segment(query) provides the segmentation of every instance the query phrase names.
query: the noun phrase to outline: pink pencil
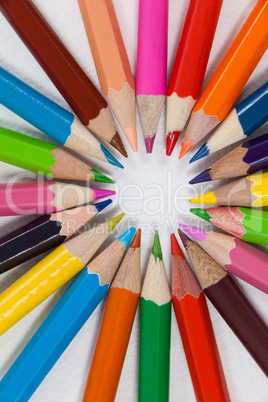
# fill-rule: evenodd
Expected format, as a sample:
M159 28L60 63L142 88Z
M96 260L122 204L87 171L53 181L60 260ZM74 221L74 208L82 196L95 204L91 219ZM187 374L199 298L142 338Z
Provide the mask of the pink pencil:
M151 153L153 148L154 141L166 94L167 78L167 51L168 29L168 0L139 0L139 7L138 45L137 64L137 73L136 86L137 102L140 115L147 153Z
M115 194L114 191L105 190L80 186L71 184L59 183L52 181L45 182L36 182L10 183L0 184L0 216L29 215L52 213L81 205L102 198Z
M209 231L195 227L186 225L180 225L182 229L186 232L216 261L226 270L264 292L268 294L268 257L266 254L252 246L242 240L232 236L215 232Z

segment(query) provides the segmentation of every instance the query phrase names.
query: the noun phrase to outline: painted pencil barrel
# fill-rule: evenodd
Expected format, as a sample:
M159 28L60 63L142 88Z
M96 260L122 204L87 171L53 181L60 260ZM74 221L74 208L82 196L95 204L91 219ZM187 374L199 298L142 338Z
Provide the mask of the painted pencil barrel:
M100 285L99 275L88 273L86 266L67 290L40 327L4 377L1 381L0 386L0 400L8 402L27 402L32 395L72 340L87 320L106 294L109 286L108 284Z
M55 183L56 182L51 181L47 182L41 182L0 184L0 215L3 216L39 214L56 212L57 208L53 206L53 202L55 195L52 188Z
M64 145L71 134L71 127L74 121L74 116L70 113L19 79L7 71L0 67L0 103L21 117L40 130L54 139L61 144Z
M126 289L116 288L110 288L107 300L95 350L93 357L83 400L83 402L109 402L115 399L117 390L130 336L139 298L139 294L130 291Z
M268 377L268 356L267 352L268 338L268 328L254 309L229 274L218 282L204 289L204 292L209 299L248 351L263 371Z
M169 395L169 366L170 344L171 305L171 301L160 306L153 302L145 299L141 296L140 305L140 347L139 358L140 362L139 367L139 402L147 402L168 401Z
M252 133L265 123L268 119L268 82L267 82L259 88L252 94L239 104L236 107L237 116L240 124L243 130L244 135L248 137Z
M229 250L229 263L225 263L224 268L229 272L244 280L249 283L253 286L268 294L268 255L261 251L244 242L240 239L235 238L233 239L235 246Z
M168 0L139 0L139 34L138 43L137 66L136 95L166 95L167 69L167 37L168 15Z
M185 353L197 401L220 401L225 402L230 400L216 341L208 309L204 294L200 291L199 297L197 298L187 293L180 301L174 294L172 300L177 320L179 327Z
M62 244L43 259L0 295L0 334L2 334L32 310L65 283L84 268L80 259L73 256Z

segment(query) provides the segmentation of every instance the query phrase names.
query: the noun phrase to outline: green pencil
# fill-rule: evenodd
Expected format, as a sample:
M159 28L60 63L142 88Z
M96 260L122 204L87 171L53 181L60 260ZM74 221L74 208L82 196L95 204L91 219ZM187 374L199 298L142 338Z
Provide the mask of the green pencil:
M25 135L15 131L0 127L0 160L4 162L51 178L75 180L89 180L99 182L113 183L115 182L72 155L51 143Z
M139 379L138 402L166 402L169 398L169 371L170 349L171 308L171 295L162 258L162 254L158 231L156 231L153 245L142 290L140 304L140 341L139 364Z
M213 207L204 209L198 208L192 208L190 211L194 214L203 219L214 224L214 225L227 232L245 241L259 244L268 245L268 212L262 210L243 207Z

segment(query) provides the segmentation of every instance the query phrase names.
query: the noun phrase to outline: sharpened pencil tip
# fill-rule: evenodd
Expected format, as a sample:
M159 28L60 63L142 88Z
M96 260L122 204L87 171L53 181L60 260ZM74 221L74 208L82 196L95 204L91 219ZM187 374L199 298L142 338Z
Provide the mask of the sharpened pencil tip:
M125 213L123 213L115 217L110 220L106 221L106 224L108 227L110 233L118 224L123 218L125 215Z
M155 134L153 137L149 137L145 138L145 142L146 152L148 153L152 153L153 148L155 139Z
M121 165L119 161L102 145L101 144L101 149L105 156L108 162L114 166L118 167L122 169L124 169L123 165Z
M183 230L185 232L192 238L197 241L201 241L205 240L207 236L207 233L204 229L198 228L194 226L184 225L186 224L180 224L180 226Z
M138 151L137 138L137 133L136 128L132 127L134 128L128 128L124 130L124 132L133 151L136 152Z
M93 172L94 177L94 181L97 182L110 183L114 184L115 182L115 181L108 177L96 170L92 168L91 169L92 174Z
M134 235L135 235L136 229L135 227L130 227L127 231L122 234L118 239L118 241L120 241L124 243L126 248L127 249L129 245L132 240Z
M98 212L99 213L109 205L113 202L111 201L113 200L109 199L95 204L93 204L96 208Z
M168 134L167 138L166 139L166 154L167 156L171 156L172 153L178 140L181 133L180 131L175 131L173 132Z
M187 243L191 241L192 243L192 240L180 229L178 229L178 233L180 237L183 244L184 248L187 248Z
M162 253L161 246L160 242L159 233L158 231L155 231L155 234L154 241L152 249L152 253L156 261L157 259L158 258L161 262L162 258Z
M207 169L202 172L191 180L188 182L191 184L195 184L210 181L212 180L210 172L211 168Z
M141 243L141 229L138 229L133 239L131 244L130 245L131 248L135 249L140 247Z
M97 200L103 198L105 198L111 196L115 194L115 191L108 190L104 189L95 188L91 188L93 195L93 200Z
M170 238L171 242L171 255L176 256L178 256L182 258L183 259L185 259L184 255L182 251L174 234L171 234Z
M192 163L203 158L204 157L209 155L209 150L207 146L207 143L205 143L197 152L191 159L189 163Z
M179 157L180 160L184 155L185 157L185 154L189 152L193 147L189 145L183 141L181 144L181 149Z
M125 157L127 158L128 156L127 152L124 146L121 138L117 132L116 132L111 141L110 142L111 145L117 150Z
M197 208L192 208L191 207L190 212L193 214L209 222L210 222L211 218L210 216L205 209Z
M208 204L217 204L217 199L213 191L212 191L191 199L190 200L191 203Z

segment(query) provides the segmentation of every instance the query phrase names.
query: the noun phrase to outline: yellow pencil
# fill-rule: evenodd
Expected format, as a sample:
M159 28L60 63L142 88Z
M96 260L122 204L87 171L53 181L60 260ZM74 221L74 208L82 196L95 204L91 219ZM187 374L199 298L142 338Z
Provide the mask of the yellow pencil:
M6 331L26 315L74 276L85 266L108 236L111 231L116 227L125 214L122 214L74 238L59 246L7 289L0 295L0 335Z
M259 173L245 177L245 178L235 181L199 196L194 198L190 200L191 203L212 204L216 204L232 206L261 207L268 206L268 172L263 173L259 171Z

